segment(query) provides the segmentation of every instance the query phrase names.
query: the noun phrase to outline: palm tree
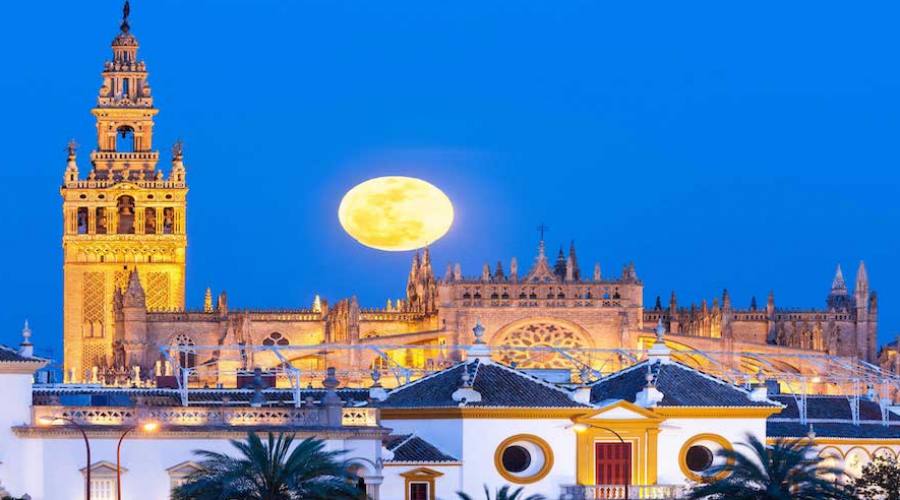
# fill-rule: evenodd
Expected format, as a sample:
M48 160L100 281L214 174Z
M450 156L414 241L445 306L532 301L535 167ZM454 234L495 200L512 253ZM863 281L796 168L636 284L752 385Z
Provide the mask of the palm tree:
M796 499L807 500L851 498L841 483L827 480L826 476L843 477L842 469L824 466L807 440L778 439L770 447L752 435L748 434L746 443L740 443L750 449L749 455L734 450L722 449L717 453L727 464L710 472L714 474L728 468L730 474L721 480L697 486L688 492L687 499L723 499L783 500Z
M251 432L245 441L229 440L239 453L237 457L205 450L195 450L194 453L203 458L199 464L203 469L190 475L185 483L173 490L172 499L177 500L230 500L234 499L263 500L306 500L357 499L364 496L355 485L344 463L338 460L343 451L324 451L324 441L312 438L304 439L291 450L295 436L268 433L267 443L263 443L257 434Z
M511 491L509 485L504 485L495 492L494 500L546 500L545 496L536 494L525 497L522 497L523 492L523 488L521 487ZM473 500L473 498L465 493L457 492L460 500ZM485 496L486 500L491 500L491 494L487 485L485 485L484 488Z

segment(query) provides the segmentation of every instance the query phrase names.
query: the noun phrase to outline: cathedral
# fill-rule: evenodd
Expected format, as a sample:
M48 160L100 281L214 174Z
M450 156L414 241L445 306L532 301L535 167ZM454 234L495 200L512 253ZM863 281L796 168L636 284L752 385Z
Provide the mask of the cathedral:
M813 376L828 370L827 364L803 361L811 353L876 363L877 298L862 262L851 292L838 266L823 308L802 310L778 307L773 292L760 304L754 297L746 308L736 306L726 289L719 298L687 306L679 304L674 291L666 303L658 297L646 305L643 286L633 262L616 273L604 272L598 263L583 269L573 243L555 257L548 255L542 235L534 260L520 269L517 259L484 266L479 273L465 275L459 264L448 266L442 276L435 274L432 255L427 248L414 256L404 297L379 308L363 308L353 296L332 301L318 298L309 308L260 310L232 309L224 290L215 297L207 288L202 310L185 309L187 180L181 143L173 145L168 172L164 174L153 139L155 108L146 63L138 57L139 44L126 19L112 42L112 60L105 62L94 114L98 138L85 176L79 169L74 142L70 144L63 186L64 361L66 381L108 382L118 378L148 380L174 370L171 364L196 370L191 382L227 384L218 374L286 365L315 373L332 364L346 369L349 376L395 365L428 372L460 358L459 347L472 343L471 328L480 320L500 360L533 369L589 369L602 373L628 365L629 359L652 343L657 324L663 325L670 346L691 359L699 365L719 365L743 372L784 371Z

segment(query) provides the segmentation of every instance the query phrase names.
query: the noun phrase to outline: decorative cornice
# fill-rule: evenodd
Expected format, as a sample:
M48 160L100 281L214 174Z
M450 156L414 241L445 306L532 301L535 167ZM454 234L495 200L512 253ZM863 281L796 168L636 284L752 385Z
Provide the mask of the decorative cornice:
M588 414L590 410L589 408L513 408L448 407L444 408L381 408L381 420L394 419L465 419L469 418L502 419L510 418L525 419L570 419Z
M782 407L657 407L653 409L656 414L670 418L717 418L721 419L736 418L767 418L782 411Z

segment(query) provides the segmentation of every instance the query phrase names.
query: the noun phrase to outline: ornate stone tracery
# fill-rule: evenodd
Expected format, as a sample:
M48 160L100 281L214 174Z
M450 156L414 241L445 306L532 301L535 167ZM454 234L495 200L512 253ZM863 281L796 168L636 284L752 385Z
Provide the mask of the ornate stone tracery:
M559 353L551 351L530 351L523 349L536 347L549 348L557 348L569 350L593 347L593 343L588 335L581 328L574 324L566 321L551 319L536 319L517 322L507 326L492 338L491 344L498 349L498 359L508 364L515 363L517 367L534 368L572 368L572 363ZM581 353L575 357L585 355Z

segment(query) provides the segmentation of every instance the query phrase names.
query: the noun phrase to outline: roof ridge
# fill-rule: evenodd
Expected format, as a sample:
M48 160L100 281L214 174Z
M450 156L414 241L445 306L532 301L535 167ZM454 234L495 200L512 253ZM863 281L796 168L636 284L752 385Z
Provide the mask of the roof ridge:
M588 386L592 388L595 386L623 375L631 372L639 368L649 362L649 360L643 360L629 367L622 370L617 371L588 384Z
M670 366L675 366L684 371L696 374L709 380L742 393L750 400L750 391L740 386L708 374L700 370L688 366L673 359L672 362L666 364ZM785 407L782 403L767 398L764 400L774 406Z
M438 376L449 372L468 363L465 361L461 361L449 367L432 373L416 380L399 386L389 390L387 395L389 396L402 391L407 388L415 386L427 380L433 379Z
M409 434L392 449L390 450L392 451L397 450L406 444L412 439L417 436L414 430L413 432Z
M496 366L507 371L530 380L538 384L557 391L569 397L571 396L571 391L531 374L525 372L517 368L514 368L498 362L493 362L490 366Z

